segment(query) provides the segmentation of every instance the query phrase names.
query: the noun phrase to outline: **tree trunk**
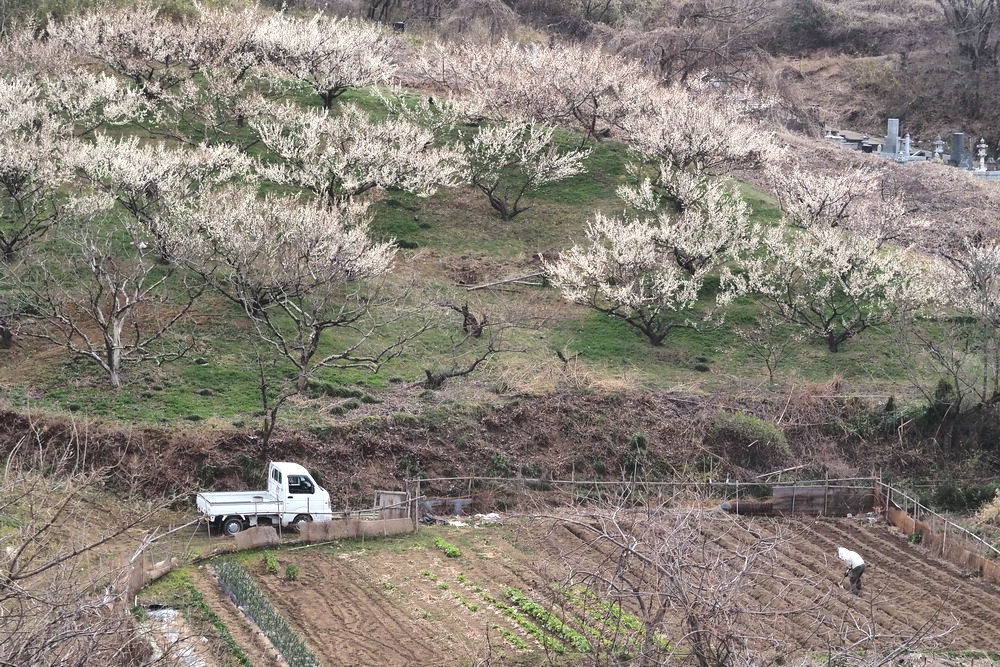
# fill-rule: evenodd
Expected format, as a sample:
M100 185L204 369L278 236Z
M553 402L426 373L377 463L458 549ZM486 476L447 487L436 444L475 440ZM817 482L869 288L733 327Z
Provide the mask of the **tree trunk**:
M837 353L839 350L839 345L842 341L841 337L829 332L826 337L828 348L829 353Z

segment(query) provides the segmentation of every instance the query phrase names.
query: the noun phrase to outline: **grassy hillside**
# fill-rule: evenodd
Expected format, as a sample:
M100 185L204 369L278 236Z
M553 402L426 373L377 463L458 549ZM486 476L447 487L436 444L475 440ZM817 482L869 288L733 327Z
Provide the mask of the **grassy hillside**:
M393 281L415 285L413 299L440 313L442 322L419 339L402 355L373 374L358 370L323 370L312 396L360 393L363 400L371 402L397 385L423 382L425 371L447 367L453 360L451 341L460 331L461 317L438 303L468 303L471 310L501 319L530 314L532 319L511 332L508 349L471 377L449 380L453 384L473 383L507 392L550 391L562 364L558 351L598 378L649 388L685 387L708 392L724 391L731 383L759 379L767 369L735 332L754 329L759 312L750 301L735 304L721 324L701 332L679 330L657 349L620 321L563 302L554 288L513 284L470 290L475 286L540 272L539 255L553 256L580 239L594 211L614 212L623 206L613 191L625 181L626 147L612 142L601 142L587 162L587 173L548 187L530 198L531 208L511 222L504 222L489 207L486 198L468 186L444 189L427 199L389 192L377 203L373 230L384 239L395 239L401 248ZM121 391L108 391L103 373L91 362L27 338L2 358L1 376L9 404L18 410L37 409L136 424L171 424L183 420L252 427L260 407L257 370L246 344L252 336L239 309L211 293L196 304L185 334L195 337L196 349L177 361L131 367ZM893 355L892 331L872 331L847 344L843 353L831 355L820 344L798 343L778 370L779 381L824 383L837 376L859 387L858 392L888 394L910 394L902 367ZM290 426L303 420L316 427L341 421L351 415L321 414L307 400L288 413ZM758 220L772 221L778 215L766 195L749 186L744 190ZM412 320L398 324L402 328L416 324Z

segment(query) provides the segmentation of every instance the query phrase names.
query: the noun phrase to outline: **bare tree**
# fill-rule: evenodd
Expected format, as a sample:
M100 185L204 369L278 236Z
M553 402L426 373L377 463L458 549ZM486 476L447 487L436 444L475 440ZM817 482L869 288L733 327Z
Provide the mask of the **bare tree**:
M24 331L29 335L46 339L96 363L107 375L112 387L120 388L123 382L122 371L126 364L147 361L161 362L182 356L192 344L163 345L167 332L182 320L205 287L200 280L193 283L179 273L176 265L163 265L145 230L128 220L103 230L75 229L60 234L67 251L58 256L39 253L21 265L16 286L33 307L35 324Z
M802 338L795 332L788 331L784 326L784 321L770 313L763 313L754 326L740 328L736 329L736 333L754 355L762 361L768 373L768 380L773 383L775 374L780 364L791 356L794 351L794 346Z
M459 305L450 300L442 301L440 305L461 316L461 324L456 327L454 316L437 321L437 328L446 332L448 347L446 360L437 368L424 366L425 386L431 389L440 389L449 379L468 376L485 367L494 356L514 354L525 351L518 337L518 332L538 330L552 314L547 310L522 304L515 312L511 304L498 297L490 301L481 301L478 306L470 306L468 300ZM477 318L476 311L481 313Z
M761 56L757 45L760 30L775 12L775 3L768 0L698 0L666 3L662 0L647 9L635 28L625 28L616 34L611 43L621 55L637 59L657 78L667 83L684 83L706 72L721 80L744 79L751 75Z
M0 605L5 611L0 617L0 663L11 665L69 666L141 664L150 658L149 645L131 613L132 591L126 583L131 568L128 554L119 546L151 515L148 511L136 511L108 518L108 508L96 505L93 499L106 477L101 472L76 472L69 450L61 457L48 451L46 474L33 469L31 450L42 445L40 433L37 442L22 441L14 450L0 477L0 508L11 524L0 540ZM140 557L147 542L141 541L132 557L133 562ZM118 561L122 567L108 567Z
M789 539L780 532L765 535L751 530L737 519L720 511L698 508L695 499L677 497L658 503L633 503L627 492L624 497L568 516L550 517L575 534L587 551L563 554L563 565L569 569L558 585L569 593L582 617L597 617L614 631L615 645L609 648L613 655L633 655L637 665L661 664L683 654L702 667L752 664L759 651L781 647L783 640L773 627L776 616L794 614L811 615L818 611L815 604L806 609L785 609L771 603L812 582L780 579L774 575L781 545Z
M974 72L994 67L1000 62L1000 3L996 0L936 0L944 14L945 21L955 38L959 52L969 63Z

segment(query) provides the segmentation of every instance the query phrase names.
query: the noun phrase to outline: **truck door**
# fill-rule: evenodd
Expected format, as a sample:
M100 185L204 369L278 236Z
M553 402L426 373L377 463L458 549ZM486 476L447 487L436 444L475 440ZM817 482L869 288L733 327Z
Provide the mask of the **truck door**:
M319 503L314 495L316 491L315 484L306 476L302 475L288 474L287 483L283 509L286 523L293 521L296 516L307 514L312 515L320 511Z

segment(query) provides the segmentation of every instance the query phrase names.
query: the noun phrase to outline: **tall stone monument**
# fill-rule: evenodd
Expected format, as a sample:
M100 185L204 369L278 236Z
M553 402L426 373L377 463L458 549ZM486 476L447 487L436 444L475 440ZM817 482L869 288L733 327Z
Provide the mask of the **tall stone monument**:
M965 156L965 136L963 132L952 133L951 150L951 154L948 164L957 167L962 166Z
M895 158L900 149L899 140L899 119L893 118L889 118L887 126L887 132L883 151Z

